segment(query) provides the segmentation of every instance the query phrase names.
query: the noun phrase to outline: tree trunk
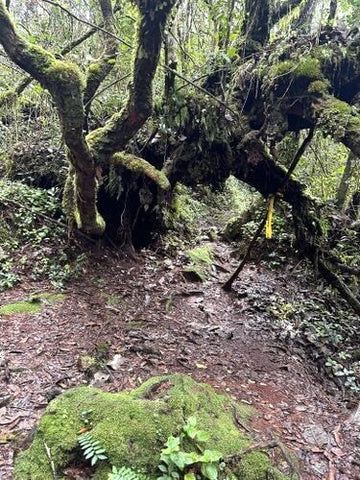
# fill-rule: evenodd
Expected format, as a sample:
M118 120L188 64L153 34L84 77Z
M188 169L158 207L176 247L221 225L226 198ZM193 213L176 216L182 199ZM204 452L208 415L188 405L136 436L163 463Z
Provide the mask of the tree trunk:
M348 156L345 168L337 191L336 198L336 204L341 211L345 211L347 200L350 182L352 175L354 171L355 165L357 162L357 158L351 151Z

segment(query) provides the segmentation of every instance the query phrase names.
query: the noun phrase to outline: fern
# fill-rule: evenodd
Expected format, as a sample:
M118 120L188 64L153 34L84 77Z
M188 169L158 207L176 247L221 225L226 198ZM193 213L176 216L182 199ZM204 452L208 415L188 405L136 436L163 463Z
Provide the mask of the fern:
M86 460L90 460L92 466L96 464L98 460L104 460L108 458L105 454L105 449L101 446L99 441L94 439L89 432L85 432L87 433L81 434L78 438L78 442L82 450L83 455Z
M130 468L124 466L119 469L117 469L114 465L112 468L112 473L109 474L108 479L109 480L149 480L149 478L145 474L139 473L135 471Z

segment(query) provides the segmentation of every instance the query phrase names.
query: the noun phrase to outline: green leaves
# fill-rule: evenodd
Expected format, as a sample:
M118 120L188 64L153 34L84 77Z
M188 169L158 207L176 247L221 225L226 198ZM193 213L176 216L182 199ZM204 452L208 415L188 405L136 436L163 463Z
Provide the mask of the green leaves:
M91 461L92 466L96 464L98 460L104 460L108 458L105 454L105 449L101 445L99 441L94 439L89 432L85 432L87 433L81 434L78 438L78 442L83 452L84 458Z
M157 480L176 480L183 477L186 480L196 480L196 473L201 474L201 476L210 480L217 480L219 469L219 461L222 457L222 453L215 450L204 449L202 444L209 440L210 436L207 432L198 429L196 416L190 416L182 429L182 431L178 437L170 436L167 441L160 457L162 464L159 465L159 470L163 473ZM192 447L194 451L186 451ZM192 471L187 471L190 466Z
M118 469L114 466L113 465L112 470L112 471L109 475L108 480L148 480L147 476L141 473L139 473L135 471L130 468L123 466L122 467Z

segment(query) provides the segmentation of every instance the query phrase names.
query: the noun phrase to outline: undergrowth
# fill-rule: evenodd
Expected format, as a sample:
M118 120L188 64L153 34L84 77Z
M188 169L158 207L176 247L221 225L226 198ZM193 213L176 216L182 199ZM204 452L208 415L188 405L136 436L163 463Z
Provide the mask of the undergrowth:
M0 292L17 284L23 275L27 275L34 280L48 279L56 287L61 288L69 280L79 274L87 260L84 254L77 255L67 244L65 220L61 208L61 203L58 190L54 188L46 190L30 187L22 183L0 180L0 276Z

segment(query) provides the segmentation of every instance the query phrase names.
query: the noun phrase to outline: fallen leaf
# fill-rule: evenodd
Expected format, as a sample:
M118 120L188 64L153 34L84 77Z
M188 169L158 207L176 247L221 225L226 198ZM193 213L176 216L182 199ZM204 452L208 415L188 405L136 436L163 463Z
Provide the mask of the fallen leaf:
M334 448L330 448L332 449L330 450L332 454L333 454L337 457L341 457L345 455L344 451L340 448L336 447L332 447Z
M81 428L77 433L79 435L85 433L89 431L89 428L85 427Z
M94 374L94 377L90 384L93 386L100 387L102 386L109 380L110 376L111 375L106 374L103 372L99 371Z

